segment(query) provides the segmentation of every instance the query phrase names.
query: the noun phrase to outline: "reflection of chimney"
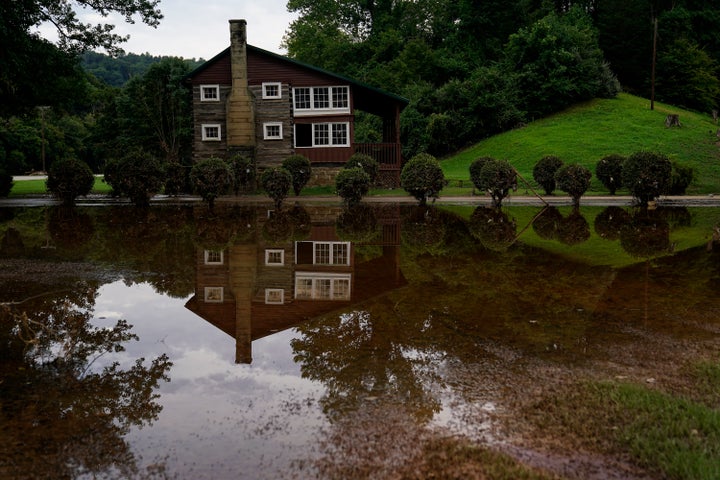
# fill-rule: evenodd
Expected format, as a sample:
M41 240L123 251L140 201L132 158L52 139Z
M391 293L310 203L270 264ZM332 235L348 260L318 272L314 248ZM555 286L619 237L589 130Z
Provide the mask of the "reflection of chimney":
M236 357L234 362L248 364L252 363L252 324L251 320L252 310L252 299L257 271L257 253L255 245L234 245L229 250L230 281L233 294L236 302L235 321Z
M246 20L229 20L231 44L230 48L232 88L228 98L226 123L227 127L227 144L230 149L236 148L247 149L255 146L255 126L253 110L253 100L248 88Z

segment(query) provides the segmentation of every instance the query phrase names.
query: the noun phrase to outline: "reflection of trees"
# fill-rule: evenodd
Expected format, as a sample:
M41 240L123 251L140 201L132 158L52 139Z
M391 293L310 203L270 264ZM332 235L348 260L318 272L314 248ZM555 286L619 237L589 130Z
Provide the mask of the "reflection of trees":
M629 222L627 222L621 232L620 239L621 246L626 252L632 256L646 259L671 252L670 233L670 228L668 223L660 212L653 210L641 209L633 214Z
M469 227L471 234L481 242L483 246L491 250L498 251L504 251L515 242L516 236L516 223L515 219L510 219L506 213L499 209L495 208L477 207L474 211L469 222Z
M380 399L400 404L414 417L427 421L440 409L439 401L431 395L430 381L435 374L428 356L404 343L403 339L414 329L407 325L400 326L393 323L394 314L388 310L386 315L378 315L368 311L354 311L333 317L317 319L299 327L302 337L292 341L292 347L304 377L323 382L328 391L322 401L325 413L332 419L339 415L357 410L366 402Z
M532 225L534 232L541 238L548 240L552 240L556 239L559 226L559 224L562 220L562 215L556 207L549 206L544 208L544 209L535 219Z
M402 220L401 238L404 245L415 250L419 253L439 254L445 251L446 247L444 240L446 231L446 224L437 208L424 206L426 207L415 207L405 214Z
M602 238L609 240L616 240L620 238L621 232L625 224L630 220L630 216L623 208L615 206L611 206L604 209L600 214L595 217L594 228L597 234Z
M79 253L80 247L88 243L94 237L94 222L91 216L84 212L71 207L63 206L49 208L48 229L55 246Z
M305 208L297 204L288 210L288 215L293 228L293 232L292 237L294 241L301 241L306 239L310 235L311 229L311 217Z
M572 246L586 241L590 238L591 234L588 222L580 212L579 209L573 209L573 211L566 217L561 220L558 226L557 236L558 240L564 244Z
M336 233L341 240L359 243L368 243L378 236L379 232L377 219L372 207L366 204L361 203L345 207L336 220Z
M97 288L86 284L62 296L33 305L31 316L0 305L0 342L3 360L0 364L0 427L3 433L0 437L0 476L7 478L74 478L82 474L93 476L109 472L117 473L126 478L136 472L135 459L123 437L132 426L141 426L156 419L161 409L157 403L155 390L161 380L169 380L167 373L171 365L165 354L146 365L141 357L128 368L114 362L101 368L97 360L103 355L124 350L124 344L137 337L130 332L131 326L121 320L113 328L95 328L89 324Z

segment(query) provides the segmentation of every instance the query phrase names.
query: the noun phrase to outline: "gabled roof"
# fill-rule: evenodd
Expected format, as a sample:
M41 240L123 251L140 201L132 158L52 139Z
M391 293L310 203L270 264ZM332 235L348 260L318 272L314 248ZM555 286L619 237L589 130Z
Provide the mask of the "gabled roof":
M373 112L372 104L376 104L376 108L383 104L384 108L388 105L381 103L389 100L399 105L401 110L409 104L410 100L406 98L342 75L337 74L309 64L304 63L285 56L274 53L251 45L247 45L248 52L252 52L294 65L300 68L308 70L337 79L340 82L351 85L356 92L360 94L359 97L367 100L368 105L362 104L356 104L356 108ZM220 59L230 55L230 46L189 73L185 76L184 81L186 82L206 69Z

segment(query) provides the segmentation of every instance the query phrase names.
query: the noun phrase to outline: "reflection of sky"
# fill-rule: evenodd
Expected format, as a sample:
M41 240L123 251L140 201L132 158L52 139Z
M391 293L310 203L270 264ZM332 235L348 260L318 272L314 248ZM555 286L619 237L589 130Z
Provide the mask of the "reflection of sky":
M113 325L120 318L127 320L141 340L126 345L127 350L114 358L125 365L143 356L148 361L165 352L173 363L169 374L172 382L160 384L159 393L163 409L155 425L131 432L128 439L143 465L165 464L170 477L177 474L180 478L277 478L274 468L284 468L294 459L308 457L313 436L326 423L317 402L323 392L322 387L300 377L300 367L294 363L290 341L298 333L288 330L253 342L253 362L250 366L234 364L236 340L183 307L187 299L175 299L158 294L147 284L127 286L122 281L102 286L97 299L95 314L99 326Z

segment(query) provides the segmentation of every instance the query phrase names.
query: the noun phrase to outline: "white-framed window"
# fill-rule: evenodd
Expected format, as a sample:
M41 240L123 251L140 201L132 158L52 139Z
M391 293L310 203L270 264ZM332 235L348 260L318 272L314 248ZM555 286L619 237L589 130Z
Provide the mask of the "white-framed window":
M207 303L222 303L224 299L224 287L204 287L204 301Z
M349 122L338 122L334 123L294 124L294 134L295 147L299 148L308 147L346 147L350 145Z
M350 255L351 249L351 242L329 242L307 241L295 242L295 263L300 264L343 266L349 266L351 261Z
M200 93L201 101L205 102L208 101L220 101L220 90L219 85L200 85Z
M284 289L278 289L267 288L265 291L265 304L284 304Z
M202 141L221 141L221 124L201 124L202 132Z
M266 140L280 140L283 138L282 127L282 122L268 122L263 124L263 138Z
M297 87L293 88L293 103L295 116L298 116L321 113L350 113L349 90L349 86L324 86L322 87Z
M204 263L207 265L222 265L224 262L224 252L221 250L204 250Z
M263 82L262 85L262 99L282 99L282 90L280 82Z
M295 279L295 299L301 299L324 300L350 300L351 296L351 274L338 274L326 273L304 272L297 272Z
M284 265L284 253L285 253L283 249L265 249L265 264L269 266L280 266Z

